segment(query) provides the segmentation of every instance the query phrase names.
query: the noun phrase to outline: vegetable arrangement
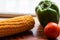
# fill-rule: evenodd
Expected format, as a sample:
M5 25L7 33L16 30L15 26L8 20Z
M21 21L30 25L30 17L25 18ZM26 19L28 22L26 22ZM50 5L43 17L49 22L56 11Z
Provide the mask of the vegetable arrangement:
M60 29L58 25L59 21L59 9L55 3L48 0L43 0L45 1L41 1L38 5L39 6L36 6L35 10L39 21L41 25L42 25L44 29L44 34L48 37L46 38L50 38L53 39L58 37L60 33L59 34L60 30Z
M52 2L48 0L44 0L46 1L41 1L35 9L36 13L40 23L43 27L44 29L44 33L47 37L48 38L54 39L58 37L60 33L60 27L58 26L59 20L59 8L56 6L58 5L56 5ZM12 18L7 19L3 21L0 21L0 37L2 37L15 34L18 33L28 30L32 29L33 28L35 23L33 17L29 15L24 15L26 16L20 16Z

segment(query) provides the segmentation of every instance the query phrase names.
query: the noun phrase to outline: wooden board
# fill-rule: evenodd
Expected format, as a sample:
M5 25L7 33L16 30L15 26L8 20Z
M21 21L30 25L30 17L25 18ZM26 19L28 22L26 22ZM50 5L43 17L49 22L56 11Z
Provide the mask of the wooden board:
M50 40L52 39L47 39L43 32L43 28L39 23L39 22L36 17L33 17L35 21L35 25L33 29L20 33L13 35L1 38L0 39L1 40ZM59 37L55 39L52 40L60 40L60 37Z

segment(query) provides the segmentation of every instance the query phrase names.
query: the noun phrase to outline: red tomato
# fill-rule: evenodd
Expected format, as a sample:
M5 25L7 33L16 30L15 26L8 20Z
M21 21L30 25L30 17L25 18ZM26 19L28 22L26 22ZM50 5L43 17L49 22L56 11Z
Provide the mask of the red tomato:
M59 34L60 32L60 25L59 27Z
M59 35L59 27L56 23L52 22L51 22L49 23L48 23L44 29L44 34L49 38L53 39L58 37Z

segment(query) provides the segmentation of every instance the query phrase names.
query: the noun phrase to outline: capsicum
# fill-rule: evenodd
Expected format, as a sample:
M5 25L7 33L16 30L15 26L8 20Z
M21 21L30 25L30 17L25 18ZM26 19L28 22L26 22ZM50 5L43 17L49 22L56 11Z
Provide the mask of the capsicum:
M40 23L44 28L48 22L54 22L58 24L59 22L59 9L57 5L53 2L48 0L43 0L45 1L38 2L40 3L36 6L35 11L39 20Z

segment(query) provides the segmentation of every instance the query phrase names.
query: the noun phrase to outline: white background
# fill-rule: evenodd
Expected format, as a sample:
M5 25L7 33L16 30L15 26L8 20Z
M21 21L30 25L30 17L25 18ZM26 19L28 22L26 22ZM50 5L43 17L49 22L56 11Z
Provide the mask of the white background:
M17 14L22 13L26 13L29 14L27 13L34 14L35 14L35 8L37 4L38 6L38 3L42 0L0 0L0 12L7 13L5 12L12 13L17 13ZM60 0L51 0L51 1L55 2L59 7L60 5ZM60 10L60 7L59 8Z

